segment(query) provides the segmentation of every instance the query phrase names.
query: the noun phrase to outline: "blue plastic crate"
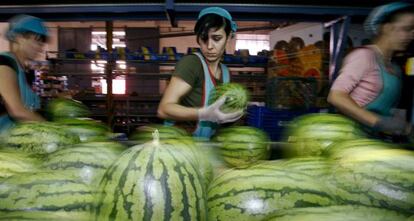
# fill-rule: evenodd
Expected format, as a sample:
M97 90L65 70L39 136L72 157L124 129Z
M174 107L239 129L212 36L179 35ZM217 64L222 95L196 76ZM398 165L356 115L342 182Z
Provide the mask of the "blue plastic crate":
M285 129L292 120L298 116L310 113L315 113L320 111L317 109L295 110L289 110L285 109L277 110L270 109L266 107L260 106L249 106L247 110L247 116L246 121L247 125L259 128L265 131L274 142L281 139Z

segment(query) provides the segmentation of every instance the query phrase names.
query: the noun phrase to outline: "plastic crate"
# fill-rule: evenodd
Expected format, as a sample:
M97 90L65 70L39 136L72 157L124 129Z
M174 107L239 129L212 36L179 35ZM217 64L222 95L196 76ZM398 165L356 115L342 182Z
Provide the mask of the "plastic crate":
M285 129L293 119L297 117L305 114L314 113L320 112L320 110L315 108L303 110L285 110L287 109L275 110L261 106L248 106L247 113L246 124L263 130L267 133L272 141L278 141L282 139L283 133Z

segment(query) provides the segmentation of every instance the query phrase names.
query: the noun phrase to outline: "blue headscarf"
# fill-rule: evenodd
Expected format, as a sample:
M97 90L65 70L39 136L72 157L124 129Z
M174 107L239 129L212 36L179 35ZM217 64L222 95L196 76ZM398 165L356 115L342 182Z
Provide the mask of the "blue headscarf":
M388 4L384 5L374 8L367 18L364 23L364 28L367 33L371 35L377 35L379 30L380 25L381 25L388 16L397 11L412 6L411 4L403 2L395 2Z
M204 9L199 13L197 21L201 19L200 18L207 14L215 14L220 16L226 19L230 22L231 26L231 30L234 32L236 32L237 28L237 24L233 21L232 17L228 11L220 7L209 7Z

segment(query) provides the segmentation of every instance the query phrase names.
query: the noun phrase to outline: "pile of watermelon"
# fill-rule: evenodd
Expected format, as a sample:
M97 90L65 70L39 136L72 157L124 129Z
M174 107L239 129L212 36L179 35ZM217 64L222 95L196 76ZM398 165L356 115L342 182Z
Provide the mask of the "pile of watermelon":
M233 126L220 129L210 142L200 142L191 138L184 130L171 126L154 125L138 128L130 137L135 144L127 146L114 141L103 140L83 141L58 122L34 123L18 125L0 140L0 220L51 220L68 221L143 220L258 221L355 220L377 221L382 220L412 220L414 213L414 153L393 144L367 138L354 122L337 115L324 114L306 116L296 119L287 132L288 143L286 153L289 158L270 160L269 137L260 129L243 126Z

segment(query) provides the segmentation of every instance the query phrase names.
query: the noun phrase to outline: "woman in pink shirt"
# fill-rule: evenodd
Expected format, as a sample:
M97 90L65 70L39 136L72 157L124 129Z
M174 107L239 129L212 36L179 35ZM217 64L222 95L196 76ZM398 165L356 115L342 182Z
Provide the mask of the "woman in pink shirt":
M365 30L374 36L372 45L356 49L345 58L340 74L333 84L328 97L328 102L337 108L340 112L373 129L376 131L389 133L397 135L406 135L410 133L412 125L406 122L405 118L392 113L392 109L396 106L400 95L401 87L401 72L400 68L391 62L394 53L398 51L404 51L414 38L414 8L411 4L400 2L396 2L375 8L368 17L365 23Z

